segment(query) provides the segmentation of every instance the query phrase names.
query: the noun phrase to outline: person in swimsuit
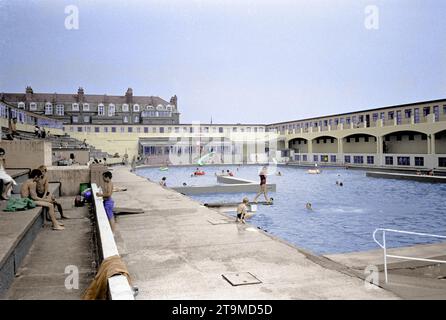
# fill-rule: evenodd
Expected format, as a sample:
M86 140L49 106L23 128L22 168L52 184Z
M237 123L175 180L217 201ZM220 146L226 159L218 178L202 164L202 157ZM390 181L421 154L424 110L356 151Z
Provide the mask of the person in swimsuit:
M10 175L6 173L5 168L6 164L5 155L5 150L2 148L0 148L0 180L2 180L3 184L3 188L2 193L0 197L1 200L8 200L12 187L17 184L14 180Z
M113 199L111 198L113 191L113 184L111 181L112 177L112 173L109 171L103 172L104 189L102 193L101 192L97 192L96 196L101 197L103 197L103 203L113 234L115 230L115 224L113 211L114 203Z
M267 203L270 203L271 201L268 196L267 193L267 187L266 180L267 172L267 168L265 165L260 172L259 176L260 178L260 189L253 201L253 202L257 203L257 200L259 196L263 193L264 196Z
M46 198L41 198L37 196L36 187L36 182L42 178L42 173L39 169L35 169L31 171L28 180L23 183L21 189L21 198L29 198L33 200L37 206L48 208L49 213L52 223L52 230L64 230L63 224L57 221L55 215L54 206L51 200Z
M69 219L69 217L63 214L63 212L62 205L56 201L55 197L49 191L49 183L48 178L46 175L47 171L47 167L43 165L42 165L38 168L42 173L42 178L36 181L36 192L38 197L41 198L46 198L47 200L51 200L53 204L58 210L61 216L61 219Z
M237 210L237 215L236 222L242 221L240 222L245 223L245 216L248 210L247 205L249 202L249 200L246 196L244 199L243 197L242 203L238 205Z

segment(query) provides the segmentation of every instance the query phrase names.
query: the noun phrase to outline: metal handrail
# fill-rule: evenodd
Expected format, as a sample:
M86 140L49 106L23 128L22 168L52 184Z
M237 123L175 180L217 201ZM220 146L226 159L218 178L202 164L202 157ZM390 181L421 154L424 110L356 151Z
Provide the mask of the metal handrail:
M387 259L387 257L401 259L419 261L439 263L445 263L446 265L446 260L438 260L432 259L418 258L396 255L391 255L387 254L386 237L386 232L390 232L397 233L414 235L430 237L446 239L446 236L438 235L423 233L407 231L397 230L393 229L377 228L373 233L373 238L376 243L383 249L384 259L385 282L388 283ZM376 238L376 234L379 230L383 232L382 243L379 242Z

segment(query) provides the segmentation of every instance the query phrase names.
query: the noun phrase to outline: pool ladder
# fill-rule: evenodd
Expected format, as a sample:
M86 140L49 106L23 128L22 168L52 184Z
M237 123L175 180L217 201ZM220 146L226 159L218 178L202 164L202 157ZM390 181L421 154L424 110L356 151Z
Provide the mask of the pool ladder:
M439 263L446 263L446 260L440 260L420 258L410 257L397 255L393 255L387 254L386 237L386 232L392 233L396 233L413 235L438 238L446 239L446 236L423 233L414 232L406 231L391 229L377 228L373 233L373 238L376 243L383 249L384 261L385 282L388 283L387 259L388 257L391 258L401 259L408 260L421 261ZM382 244L376 239L376 235L378 231L382 231Z

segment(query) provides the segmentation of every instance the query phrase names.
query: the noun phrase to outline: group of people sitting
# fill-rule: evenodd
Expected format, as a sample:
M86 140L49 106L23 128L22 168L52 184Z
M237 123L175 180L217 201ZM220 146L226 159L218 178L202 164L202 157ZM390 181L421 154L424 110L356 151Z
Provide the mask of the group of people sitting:
M44 139L49 135L50 131L47 132L44 128L41 128L37 125L36 125L34 130L34 134L36 138L40 138Z
M231 170L226 170L226 173L225 170L222 170L220 174L215 173L217 174L215 175L224 176L232 176L230 177L234 176L233 172L229 171Z

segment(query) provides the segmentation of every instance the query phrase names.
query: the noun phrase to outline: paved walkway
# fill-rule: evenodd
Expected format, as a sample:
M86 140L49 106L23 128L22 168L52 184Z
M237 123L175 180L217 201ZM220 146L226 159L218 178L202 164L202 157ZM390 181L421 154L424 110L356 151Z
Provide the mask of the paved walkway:
M157 184L136 176L123 167L113 169L113 180L116 186L128 187L128 191L115 193L113 197L117 207L143 208L144 213L138 214L119 215L116 236L118 247L140 292L136 299L393 299L397 298L394 294L379 288L367 289L363 281L335 262L327 262L321 257L312 256L249 225L235 224L233 219L203 206L187 197L173 191L164 189ZM243 275L249 273L256 277L262 283L233 286L221 276Z
M48 221L34 241L15 278L5 298L13 300L24 299L55 299L59 300L63 299L74 300L80 299L81 295L93 279L95 270L92 264L94 260L94 247L91 241L92 230L87 207L79 208L73 208L74 197L58 198L62 204L65 213L73 219L63 220L66 230L59 232L51 230L51 225ZM68 290L65 286L65 279L69 276L65 272L65 268L70 265L75 265L79 271L79 289Z

